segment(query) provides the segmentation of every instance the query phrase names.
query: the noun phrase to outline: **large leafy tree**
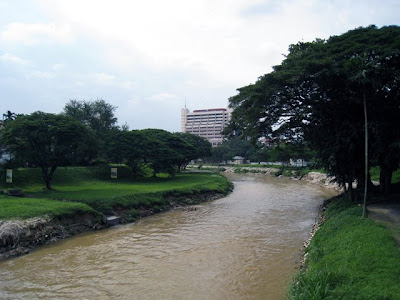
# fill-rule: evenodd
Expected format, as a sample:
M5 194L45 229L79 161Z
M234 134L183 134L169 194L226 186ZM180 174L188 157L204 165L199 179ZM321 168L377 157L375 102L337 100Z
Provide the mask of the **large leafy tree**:
M173 134L182 139L185 143L183 151L184 157L182 163L178 169L185 168L190 161L197 159L203 159L210 156L212 147L211 143L206 139L202 137L189 133L182 133L178 132Z
M384 182L390 182L391 172L399 166L399 144L400 136L396 117L400 114L399 95L400 27L390 26L379 29L374 26L352 30L340 36L334 36L325 41L318 39L310 43L300 43L289 46L289 53L279 66L275 66L272 72L261 77L255 84L239 89L238 95L230 98L230 106L234 109L230 133L240 132L245 136L251 136L254 140L265 135L271 139L280 139L294 141L307 141L317 152L325 164L326 169L343 185L347 183L351 190L351 182L356 179L361 187L364 182L363 178L367 175L364 166L365 138L366 130L369 130L369 162L381 166L381 186L385 188ZM368 111L368 126L365 126L365 111Z
M146 137L145 143L143 146L146 151L145 159L151 166L153 170L153 176L161 172L166 172L171 175L174 175L177 169L179 171L180 167L186 162L188 154L192 149L190 144L176 135L164 130L158 129L146 129L141 131Z
M83 123L91 128L96 134L96 135L100 135L109 130L116 127L117 119L114 114L117 107L113 106L102 99L99 99L94 101L85 101L71 100L65 105L64 110L64 114L69 116Z
M104 99L99 99L94 101L86 101L70 100L65 106L62 113L71 117L85 125L93 131L95 138L88 143L86 149L82 149L85 153L85 160L80 163L85 164L97 158L105 158L106 147L105 142L112 130L117 128L117 119L115 116L116 107L108 103Z
M15 157L29 166L41 168L42 176L47 189L51 189L51 183L54 173L59 166L69 164L77 159L78 151L79 147L84 144L90 133L84 125L67 116L47 113L38 111L29 115L18 116L13 122L8 122L3 129L1 133L1 137L3 141L9 148Z
M148 147L149 143L146 136L141 131L137 130L128 131L115 129L108 135L106 151L108 160L117 163L124 163L130 167L132 171L132 175L135 176L139 173L146 160L146 151L150 151Z

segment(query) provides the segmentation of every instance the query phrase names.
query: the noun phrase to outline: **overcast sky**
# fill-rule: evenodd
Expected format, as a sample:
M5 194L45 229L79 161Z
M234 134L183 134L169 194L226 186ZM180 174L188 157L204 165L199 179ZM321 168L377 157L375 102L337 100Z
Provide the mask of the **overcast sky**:
M394 0L210 0L45 0L0 0L0 112L30 113L39 110L47 112L59 113L70 99L85 100L103 99L117 107L116 114L120 125L127 122L131 129L160 128L172 131L180 131L180 109L186 104L190 110L208 108L227 107L229 97L236 94L236 89L255 82L259 76L271 71L271 67L280 63L290 44L338 35L356 27L374 24L378 27L400 23L400 1Z

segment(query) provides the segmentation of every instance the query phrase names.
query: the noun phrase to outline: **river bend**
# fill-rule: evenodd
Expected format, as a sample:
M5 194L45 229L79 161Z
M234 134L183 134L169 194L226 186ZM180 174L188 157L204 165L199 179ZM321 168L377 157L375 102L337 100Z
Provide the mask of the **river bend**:
M195 211L177 210L148 217L131 224L79 235L49 246L44 246L28 255L0 262L0 299L7 299L283 299L285 286L293 273L298 269L302 243L307 237L323 199L333 195L332 191L304 182L258 175L243 175L233 174L228 177L234 182L235 190L224 198L197 206Z

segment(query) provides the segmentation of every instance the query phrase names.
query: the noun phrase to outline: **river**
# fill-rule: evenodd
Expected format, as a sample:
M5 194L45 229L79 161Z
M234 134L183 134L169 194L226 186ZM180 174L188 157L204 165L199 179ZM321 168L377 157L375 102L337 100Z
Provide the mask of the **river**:
M131 224L116 227L101 231L86 233L61 241L55 244L41 247L28 255L0 262L0 299L283 299L287 282L299 266L302 242L307 238L322 200L336 193L304 182L258 175L230 174L229 178L233 181L235 188L231 194L224 198L196 206L196 210L177 210L148 217Z

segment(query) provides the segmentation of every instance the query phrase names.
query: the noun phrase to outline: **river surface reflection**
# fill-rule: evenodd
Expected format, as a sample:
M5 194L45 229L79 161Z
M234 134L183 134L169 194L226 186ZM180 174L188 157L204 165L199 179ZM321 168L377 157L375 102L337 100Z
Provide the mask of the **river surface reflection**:
M96 232L86 233L37 250L26 256L0 262L0 299L282 299L287 282L298 267L302 242L307 238L322 199L335 195L332 191L302 182L257 175L242 175L232 174L228 177L234 182L235 190L225 198L199 205L195 211L178 210L151 216L134 223Z

